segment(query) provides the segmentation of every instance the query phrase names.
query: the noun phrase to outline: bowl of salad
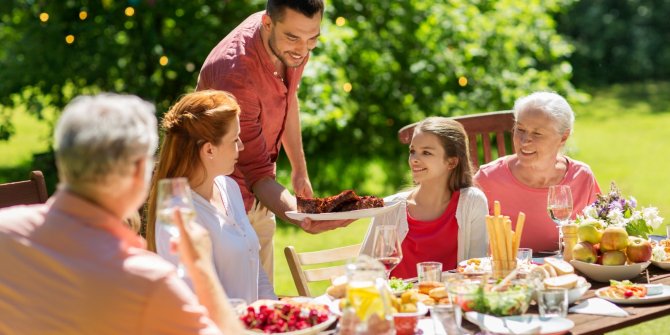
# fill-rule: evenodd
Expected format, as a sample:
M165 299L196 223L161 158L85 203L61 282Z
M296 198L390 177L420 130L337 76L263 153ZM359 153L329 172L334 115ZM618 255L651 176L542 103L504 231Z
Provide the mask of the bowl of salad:
M391 290L395 295L400 296L401 294L414 287L414 285L412 282L401 279L395 277L391 277L388 282L389 286Z
M449 293L455 306L462 312L475 311L481 313L499 316L521 315L527 311L533 291L533 285L528 281L524 279L515 279L506 283L502 283L492 280L476 279L478 280L465 280L461 281L456 285L449 285Z

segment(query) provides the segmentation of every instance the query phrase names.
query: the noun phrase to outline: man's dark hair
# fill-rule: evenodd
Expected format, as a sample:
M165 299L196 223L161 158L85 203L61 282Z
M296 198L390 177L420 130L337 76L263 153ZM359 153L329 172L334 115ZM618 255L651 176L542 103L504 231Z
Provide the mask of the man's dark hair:
M282 21L286 8L289 8L302 14L311 19L315 14L319 13L323 14L324 6L323 0L267 0L266 10L267 14L275 21Z

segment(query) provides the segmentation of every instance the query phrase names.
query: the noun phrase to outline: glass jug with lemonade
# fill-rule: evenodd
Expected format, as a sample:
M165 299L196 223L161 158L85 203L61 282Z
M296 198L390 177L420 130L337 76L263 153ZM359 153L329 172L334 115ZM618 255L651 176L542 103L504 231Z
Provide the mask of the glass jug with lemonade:
M391 293L385 281L385 267L376 260L366 255L361 255L353 262L347 265L347 277L348 281L344 306L340 323L340 334L361 335L366 334L394 334L393 317L391 307Z

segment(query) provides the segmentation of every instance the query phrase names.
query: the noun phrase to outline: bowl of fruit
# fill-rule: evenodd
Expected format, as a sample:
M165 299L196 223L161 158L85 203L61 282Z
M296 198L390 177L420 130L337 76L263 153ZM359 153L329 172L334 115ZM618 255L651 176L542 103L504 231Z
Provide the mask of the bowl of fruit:
M256 335L264 333L268 333L290 335L309 335L316 334L328 328L337 319L330 311L328 306L306 302L285 302L277 301L275 302L265 302L261 304L249 306L245 312L239 317L246 329L244 334L251 335Z

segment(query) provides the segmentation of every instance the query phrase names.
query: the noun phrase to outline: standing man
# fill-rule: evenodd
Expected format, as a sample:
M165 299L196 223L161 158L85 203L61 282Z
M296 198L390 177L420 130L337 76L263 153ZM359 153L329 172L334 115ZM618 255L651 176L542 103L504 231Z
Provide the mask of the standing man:
M315 48L320 34L320 25L324 9L323 0L268 0L266 11L253 14L232 31L211 51L202 68L198 79L197 90L214 89L231 92L237 99L241 109L240 121L241 129L240 137L246 149L240 155L233 177L239 184L250 221L259 238L261 246L260 256L262 265L272 283L273 275L273 237L276 226L274 214L286 221L294 223L309 233L317 233L348 225L352 221L321 221L315 224L310 220L294 221L285 216L285 212L297 209L295 197L283 186L276 181L276 161L282 145L292 167L291 179L294 192L298 196L312 197L313 193L307 170L302 144L297 93L300 80L311 50Z

